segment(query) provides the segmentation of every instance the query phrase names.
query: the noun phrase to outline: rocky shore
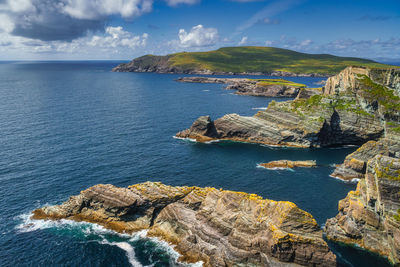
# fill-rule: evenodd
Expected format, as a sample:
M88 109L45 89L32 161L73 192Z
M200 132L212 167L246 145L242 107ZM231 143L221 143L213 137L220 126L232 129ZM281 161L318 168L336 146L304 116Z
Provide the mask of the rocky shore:
M225 78L203 77L183 77L177 79L178 82L195 83L215 83L228 84L224 89L231 90L236 90L235 94L244 95L258 96L273 97L296 97L301 89L307 87L304 85L281 79L257 79L235 78Z
M216 139L275 145L302 147L315 147L353 145L360 145L359 149L347 156L343 164L337 166L332 176L349 181L358 181L357 190L348 194L347 198L339 202L339 215L327 221L325 229L329 239L352 245L356 245L386 257L394 264L400 264L400 131L400 69L374 69L358 67L349 67L337 75L329 78L322 90L322 94L315 94L305 91L294 100L277 103L272 101L266 111L261 111L252 117L246 117L235 114L228 114L214 121L207 116L203 116L196 120L189 129L179 132L176 136L192 138L202 142Z
M257 195L212 188L186 187L173 187L154 182L148 182L123 188L119 188L112 185L96 185L87 189L60 205L40 208L33 212L33 219L50 220L66 219L96 223L118 232L132 233L146 228L149 235L158 237L174 245L176 250L182 255L180 260L186 262L203 262L205 266L321 266L336 266L336 258L322 238L322 231L311 215L290 202L263 199Z
M356 245L386 257L394 264L400 265L400 194L400 159L381 155L377 155L369 160L366 166L366 173L364 178L359 181L356 191L351 191L346 198L339 202L339 214L334 218L327 220L325 227L326 234L329 239L352 245Z
M268 169L285 168L292 168L303 167L307 168L316 167L316 162L315 160L297 161L283 160L279 160L277 161L273 161L266 163L262 163L258 165L260 166Z

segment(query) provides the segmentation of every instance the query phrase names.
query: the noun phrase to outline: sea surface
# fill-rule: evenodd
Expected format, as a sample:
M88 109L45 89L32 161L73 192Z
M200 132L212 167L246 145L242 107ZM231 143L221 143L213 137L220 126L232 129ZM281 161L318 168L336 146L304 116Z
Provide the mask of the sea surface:
M223 85L178 83L173 80L183 75L144 73L114 73L110 71L119 62L0 62L0 266L187 266L177 262L178 254L165 243L153 238L147 238L145 231L132 235L119 235L93 224L67 221L56 222L34 221L29 218L31 211L45 205L59 204L86 188L99 183L110 183L120 187L147 181L160 181L168 185L209 186L258 194L265 198L293 201L301 208L313 214L319 224L323 225L326 219L337 215L337 202L356 186L330 177L334 164L341 163L346 155L354 151L356 147L311 149L278 148L239 143L223 143L201 144L172 138L175 133L190 126L195 119L202 115L209 115L215 119L227 113L236 113L249 116L266 107L272 98L239 96L223 89ZM342 266L386 266L386 261L363 251L332 244ZM280 159L303 160L317 160L318 168L289 170L269 170L258 168L256 164ZM315 88L320 78L300 78L287 78Z

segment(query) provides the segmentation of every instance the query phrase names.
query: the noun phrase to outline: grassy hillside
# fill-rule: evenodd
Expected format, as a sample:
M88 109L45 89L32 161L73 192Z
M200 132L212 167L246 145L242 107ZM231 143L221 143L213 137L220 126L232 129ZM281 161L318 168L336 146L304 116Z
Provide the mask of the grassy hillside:
M371 60L357 58L343 57L339 57L326 54L308 54L296 52L291 50L269 47L229 47L219 49L215 51L206 52L178 53L173 55L170 59L171 65L180 68L193 68L208 69L212 71L233 72L261 72L284 71L298 73L327 73L331 74L339 72L347 66L352 65L359 65L373 67L383 67L387 65L377 63Z
M134 71L138 70L155 71L164 70L172 72L186 72L202 70L209 70L213 72L232 72L236 73L251 72L255 72L270 73L274 71L282 71L300 74L309 74L313 73L322 74L335 74L339 72L349 65L375 67L390 67L387 65L378 63L371 60L347 57L341 57L325 54L307 54L285 49L269 47L226 47L214 51L204 52L185 52L173 54L165 56L157 56L149 55L138 58L129 63L122 66L118 71Z

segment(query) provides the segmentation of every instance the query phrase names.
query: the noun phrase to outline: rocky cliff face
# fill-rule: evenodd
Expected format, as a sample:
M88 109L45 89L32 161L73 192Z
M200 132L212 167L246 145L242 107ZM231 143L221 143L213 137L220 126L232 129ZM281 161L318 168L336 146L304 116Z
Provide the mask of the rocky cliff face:
M351 87L347 89L336 89L334 93L330 88L337 88L331 78L328 84L328 89L324 89L324 95L306 93L294 100L280 103L272 102L265 111L261 111L252 117L245 117L234 114L226 115L214 121L207 119L207 125L203 125L201 121L205 122L204 117L194 123L190 129L177 133L178 137L195 139L199 141L206 141L218 139L277 145L301 147L313 147L347 145L360 145L370 140L376 140L383 136L385 131L385 126L380 115L380 110L366 98L370 95L363 96L358 90L357 84L362 84L358 80L352 83L349 77ZM204 132L201 127L205 127L211 131ZM352 71L351 68L345 72Z
M400 160L396 158L379 155L378 154L367 162L365 178L359 181L356 191L351 191L345 199L339 202L339 214L334 218L327 220L325 230L329 239L342 242L347 244L356 245L389 258L392 263L400 264Z
M175 245L175 249L182 254L181 261L190 262L203 261L205 266L294 266L298 265L317 266L336 266L336 258L322 238L322 231L310 214L298 208L295 204L288 202L280 202L264 199L256 195L208 188L188 187L172 187L157 183L148 182L124 188L120 188L110 185L96 185L71 198L61 205L41 208L33 212L33 219L67 219L97 223L115 231L129 233L143 229L149 229L148 234L159 237Z
M260 79L230 78L199 77L185 77L177 79L178 82L197 83L217 83L228 84L224 89L231 90L236 90L235 94L244 95L258 96L273 97L296 97L301 89L305 87L305 85L299 84L284 80L280 79Z

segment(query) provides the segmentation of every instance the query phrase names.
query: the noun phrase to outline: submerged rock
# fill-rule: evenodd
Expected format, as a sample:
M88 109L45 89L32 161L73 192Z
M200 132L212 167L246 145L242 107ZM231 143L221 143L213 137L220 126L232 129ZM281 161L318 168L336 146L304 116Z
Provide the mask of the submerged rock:
M316 162L315 160L297 161L283 160L279 160L277 161L273 161L266 163L264 163L258 164L262 167L270 169L279 168L287 168L304 167L309 168L314 167L316 166Z
M225 89L230 90L236 90L235 94L244 95L258 96L275 97L295 97L299 94L300 89L305 88L305 85L296 83L289 81L281 79L257 79L235 78L225 78L203 77L185 77L177 79L178 82L197 83L217 83L228 84Z
M33 219L67 219L97 223L115 231L131 233L143 229L149 229L148 234L170 242L182 256L180 260L187 262L203 261L205 266L293 266L297 265L318 266L336 266L336 258L322 238L322 231L311 215L290 202L263 199L257 195L212 188L186 187L173 187L153 182L148 182L123 188L119 188L112 185L97 185L83 191L79 195L70 197L68 201L60 205L40 208L33 212Z
M357 245L363 248L387 257L393 263L400 265L400 159L378 155L367 162L365 178L359 181L356 191L351 191L346 198L339 202L339 214L334 218L328 219L325 225L325 229L328 239L341 242L352 245Z

